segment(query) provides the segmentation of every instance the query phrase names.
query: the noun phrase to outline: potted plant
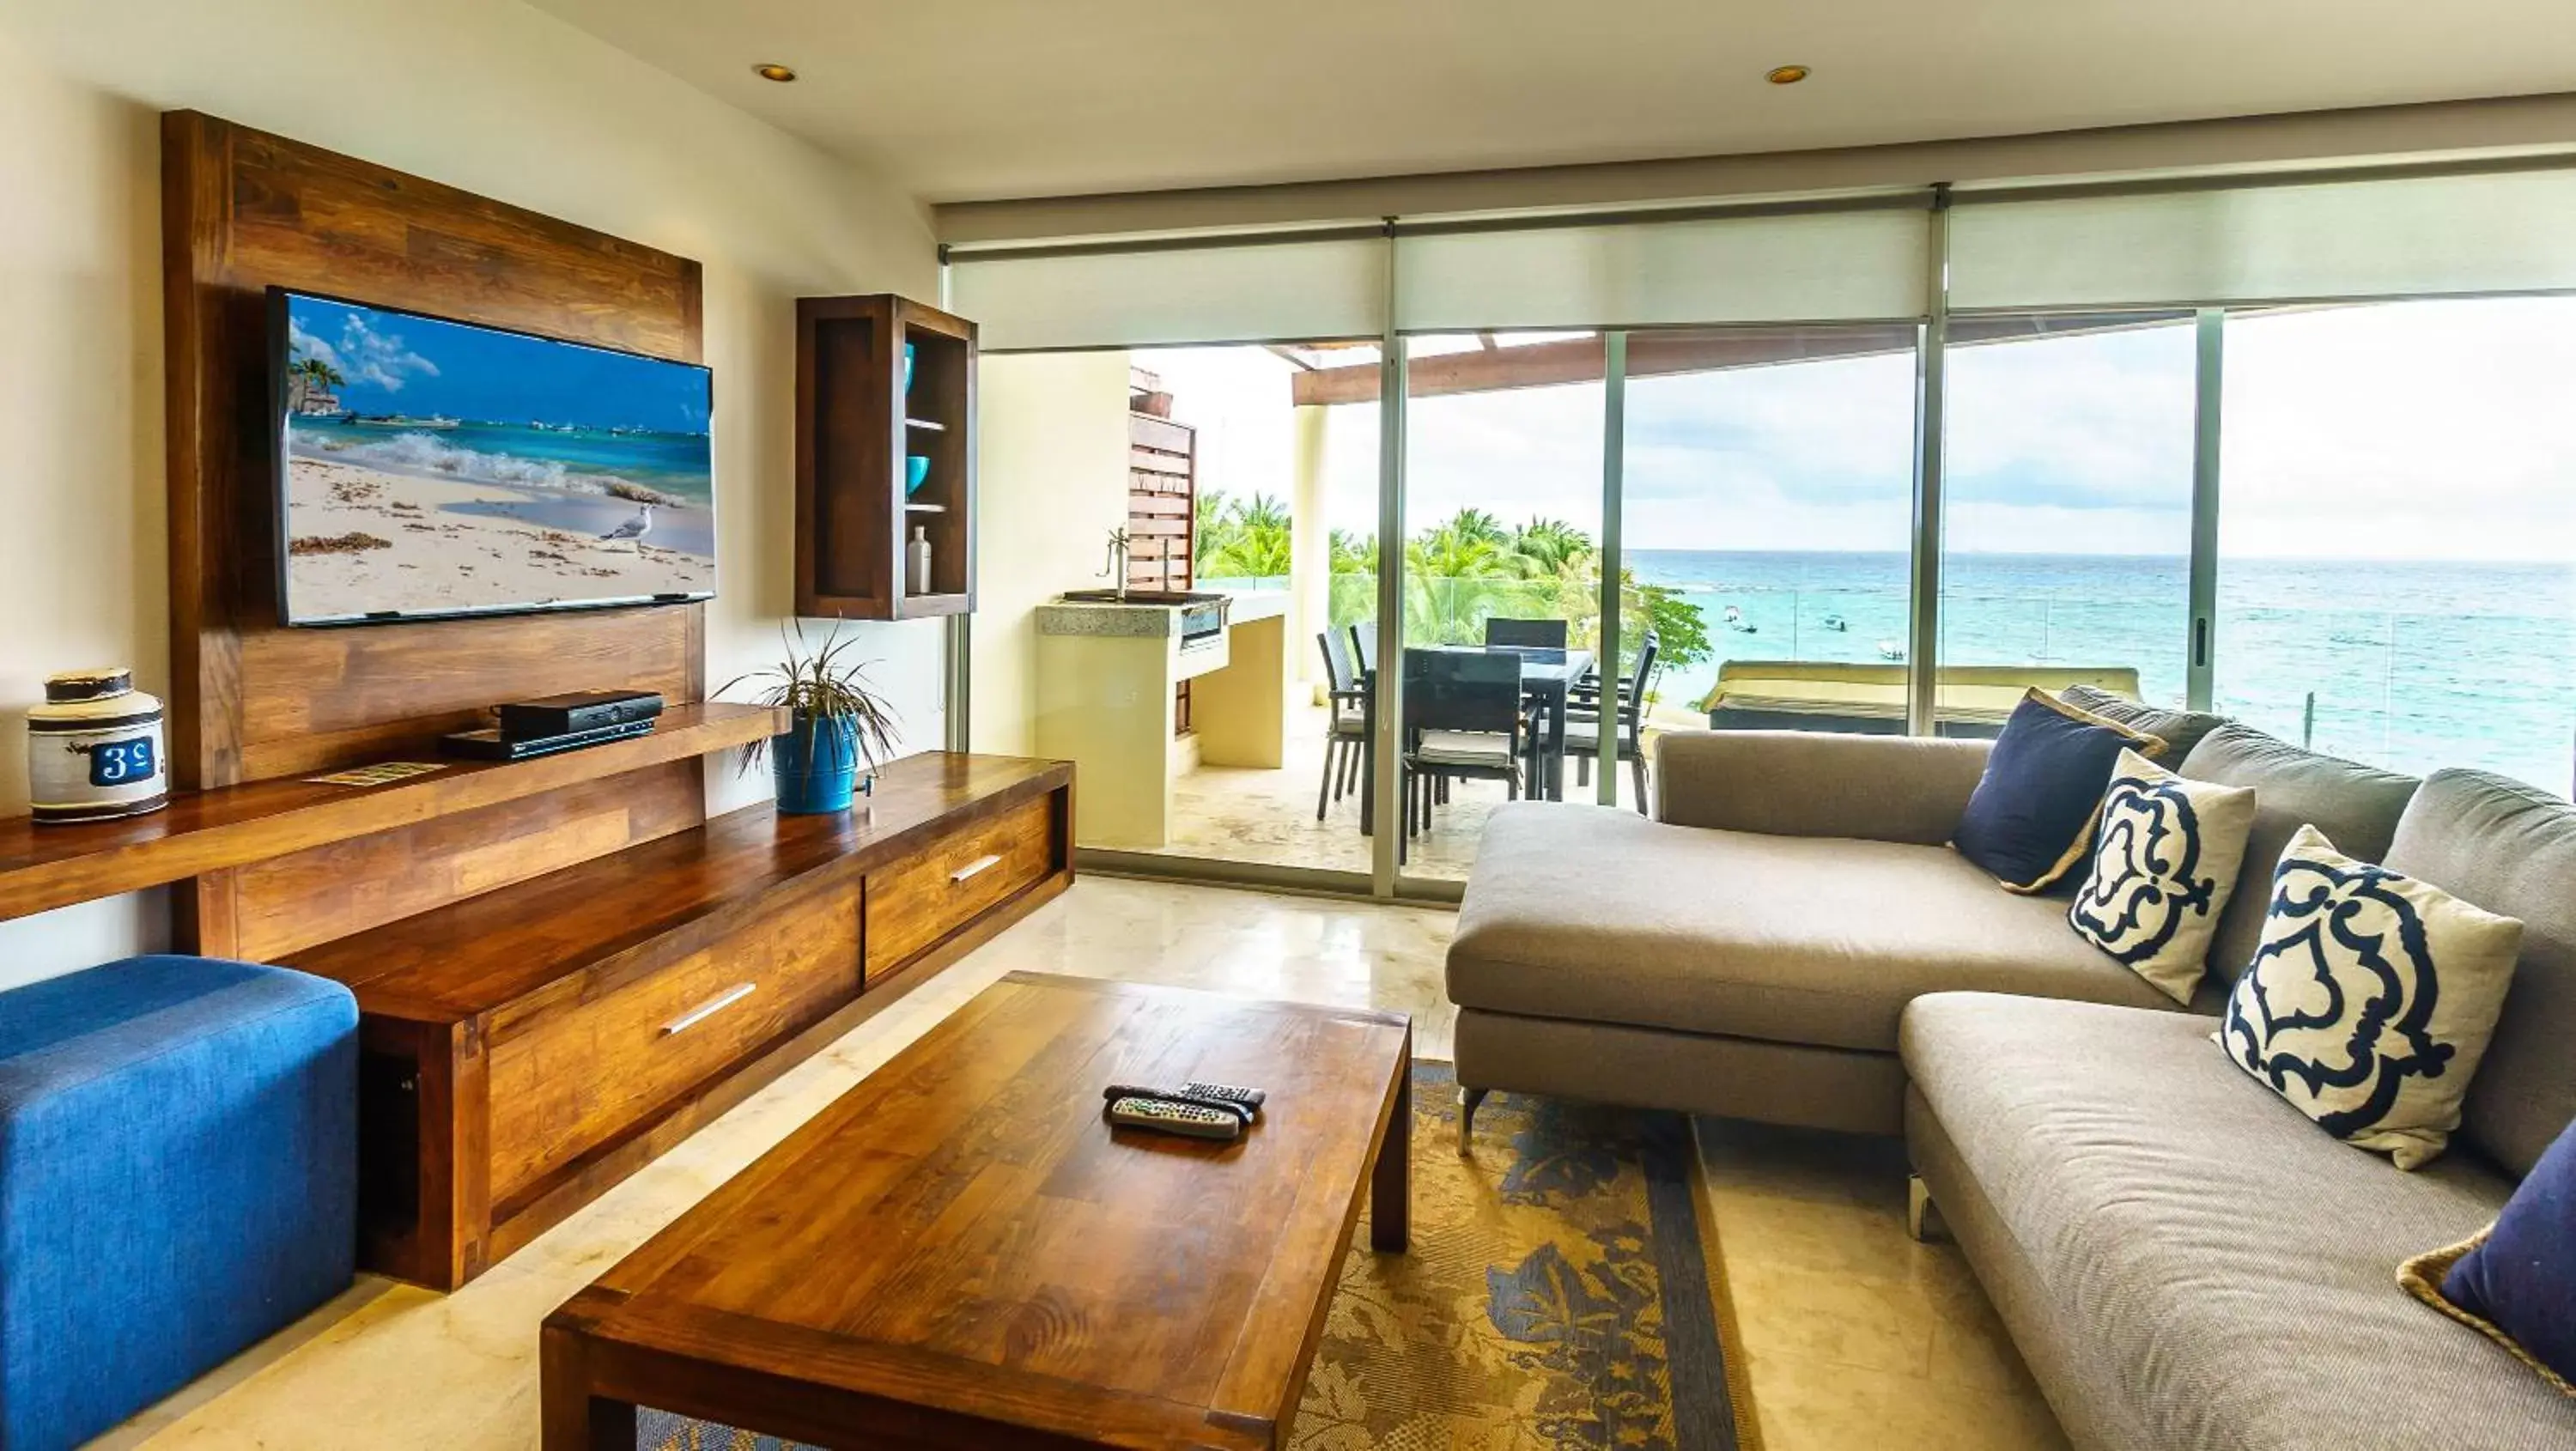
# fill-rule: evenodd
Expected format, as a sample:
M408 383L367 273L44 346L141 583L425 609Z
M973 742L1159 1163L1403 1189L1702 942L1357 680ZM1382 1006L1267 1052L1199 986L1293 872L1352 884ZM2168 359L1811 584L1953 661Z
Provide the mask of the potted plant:
M750 747L742 767L752 770L765 752L772 766L779 813L818 814L847 810L852 804L864 761L869 775L892 754L896 712L865 683L865 664L842 661L847 645L836 626L819 650L808 650L800 621L791 637L782 627L783 660L777 665L738 677L724 688L764 680L757 702L792 711L790 730Z

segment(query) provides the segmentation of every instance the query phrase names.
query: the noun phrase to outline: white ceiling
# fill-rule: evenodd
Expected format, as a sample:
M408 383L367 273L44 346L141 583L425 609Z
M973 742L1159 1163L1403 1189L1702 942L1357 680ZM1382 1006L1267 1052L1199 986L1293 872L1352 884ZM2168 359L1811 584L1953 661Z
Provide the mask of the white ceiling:
M2576 4L2568 0L1529 0L1197 0L532 0L535 5L936 202L1951 139L2133 123L2576 90ZM1793 88L1765 85L1762 72L1786 61L1812 65L1815 77ZM760 81L749 67L775 59L802 73L793 86Z

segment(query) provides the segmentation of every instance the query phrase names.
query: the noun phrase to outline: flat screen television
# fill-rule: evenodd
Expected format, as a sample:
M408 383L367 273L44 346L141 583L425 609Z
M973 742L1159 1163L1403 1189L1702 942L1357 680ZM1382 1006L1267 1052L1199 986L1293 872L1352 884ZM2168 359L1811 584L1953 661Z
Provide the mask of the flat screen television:
M706 600L715 592L715 525L711 446L711 374L708 368L282 289L269 291L270 376L277 459L281 617L292 626L318 626Z

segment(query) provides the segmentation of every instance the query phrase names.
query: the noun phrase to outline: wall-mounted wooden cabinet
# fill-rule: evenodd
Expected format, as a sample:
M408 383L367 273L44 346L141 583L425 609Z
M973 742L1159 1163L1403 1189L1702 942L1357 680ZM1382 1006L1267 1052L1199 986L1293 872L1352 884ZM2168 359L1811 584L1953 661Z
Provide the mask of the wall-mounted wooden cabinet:
M892 620L966 613L974 607L975 325L924 304L886 295L799 299L796 604L800 616ZM931 547L931 573L927 590L909 588L908 549L917 532ZM913 460L921 460L922 481L912 486Z

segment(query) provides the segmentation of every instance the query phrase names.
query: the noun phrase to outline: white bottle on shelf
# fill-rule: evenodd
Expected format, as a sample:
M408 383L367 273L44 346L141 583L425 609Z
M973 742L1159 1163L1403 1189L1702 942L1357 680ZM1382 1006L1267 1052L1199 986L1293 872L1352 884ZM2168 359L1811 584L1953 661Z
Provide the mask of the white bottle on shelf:
M932 545L927 538L926 526L915 525L907 549L907 593L914 596L926 596L932 593Z

